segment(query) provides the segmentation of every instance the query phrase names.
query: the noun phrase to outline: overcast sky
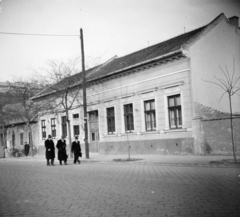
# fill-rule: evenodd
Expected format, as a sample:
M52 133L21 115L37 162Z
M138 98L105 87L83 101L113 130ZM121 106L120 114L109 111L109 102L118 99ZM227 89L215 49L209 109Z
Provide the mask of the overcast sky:
M224 13L227 18L235 15L240 17L240 0L127 0L1 0L0 25L0 81L12 81L14 77L27 76L31 73L30 67L36 69L42 67L46 67L46 60L64 60L70 58L80 57L80 40L78 36L54 36L50 37L42 36L28 36L1 34L2 33L44 34L65 35L79 35L79 29L83 28L86 61L89 66L101 57L100 61L104 62L116 55L120 57L181 34L185 31L189 31L207 24L217 17L220 13Z

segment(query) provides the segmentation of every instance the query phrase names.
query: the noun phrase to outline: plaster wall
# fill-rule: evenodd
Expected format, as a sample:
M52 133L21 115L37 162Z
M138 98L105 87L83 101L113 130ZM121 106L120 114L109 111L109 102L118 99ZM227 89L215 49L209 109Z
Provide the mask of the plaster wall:
M232 75L234 69L233 64L233 56L235 59L235 77L240 77L240 30L235 26L231 24L225 19L224 19L213 28L205 35L192 45L191 45L189 49L190 61L190 65L192 74L193 88L193 101L223 112L229 112L229 104L227 94L224 95L219 103L219 100L224 92L220 87L211 83L205 82L207 81L216 82L220 83L213 77L216 76L221 79L226 80L223 73L219 67L226 71L226 66L229 73ZM235 95L232 102L233 104L233 112L240 112L240 96ZM240 87L240 79L236 86Z
M230 119L229 118L223 119L205 120L202 121L202 128L204 137L204 149L205 153L233 155L233 149L231 137ZM233 121L234 136L235 149L235 153L240 156L240 118L234 118Z
M13 142L12 139L12 135L14 132L15 138L15 143L14 148L21 150L24 148L24 145L26 141L29 145L29 132L26 125L18 125L20 126L16 126L7 128L7 132L6 137L7 145L8 147L12 147ZM31 124L32 132L33 146L37 149L39 145L38 142L39 135L38 132L38 123L34 123L36 124ZM23 144L21 144L20 138L20 134L23 134Z
M107 82L89 88L88 95L88 112L98 110L99 120L99 143L100 153L111 153L119 151L126 146L126 138L130 142L133 153L149 153L153 154L166 153L180 153L192 152L191 142L191 133L192 103L190 91L189 64L188 59L184 59L141 71L136 73L113 79ZM167 96L181 93L183 120L183 129L178 132L169 129L167 105ZM155 99L156 115L156 131L147 132L145 128L144 106L144 101ZM133 103L134 127L133 133L126 134L125 130L124 115L123 109L124 105L129 103ZM114 107L115 113L115 133L109 135L107 131L106 109L110 107ZM76 122L83 126L83 112L81 107L80 109L71 111L70 118L71 127L75 121L71 119L72 115L77 110L80 114L80 118ZM61 113L57 118L57 138L54 139L55 145L61 134ZM46 128L47 136L51 131L51 127L50 120L52 116L45 115L39 120L46 119ZM80 127L80 140L83 152L85 152L84 141L84 132L82 127ZM42 153L44 153L44 140L40 138L39 143L42 147ZM147 151L149 145L156 148L151 148ZM39 131L41 136L41 127Z
M184 59L153 68L148 69L137 73L114 79L102 85L102 89L95 95L99 102L89 107L93 110L98 110L99 116L100 153L121 153L124 148L129 142L133 153L140 153L144 154L149 153L153 154L164 153L170 153L168 149L169 144L171 147L172 153L186 153L186 148L190 152L192 152L192 147L189 142L189 148L175 145L178 144L186 144L190 141L192 142L191 136L192 118L192 102L190 90L190 80L188 66L189 64L188 59ZM167 96L181 93L183 120L183 126L184 130L180 132L176 132L173 130L169 130L167 104ZM155 99L156 115L156 131L147 132L145 128L144 106L144 101ZM123 110L124 104L133 103L134 129L132 133L125 134L124 114ZM114 107L115 112L116 132L113 134L109 135L107 131L106 109L110 107ZM148 149L149 143L151 145L155 144L153 148ZM166 131L170 131L171 133L166 133Z
M46 138L47 138L49 134L52 135L51 128L51 119L54 118L56 119L56 137L53 137L54 144L56 145L58 140L61 139L62 133L62 125L61 118L66 115L62 113L57 113L59 114L48 114L40 115L38 123L39 127L38 132L39 136L38 139L39 153L41 154L45 153L45 146L44 148L45 141L46 139L42 138L42 130L41 121L44 120L45 120L46 130ZM83 118L81 115L80 110L81 109L77 108L69 111L69 117L71 129L71 137L73 142L74 137L73 126L75 125L79 125L80 133L80 137L79 135L80 142L83 141L83 134L84 136L83 130L81 126L82 124ZM70 152L70 148L68 142L69 135L68 130L68 125L67 127L67 135L66 139L65 139L68 146L68 152ZM73 118L73 114L79 114L79 118Z

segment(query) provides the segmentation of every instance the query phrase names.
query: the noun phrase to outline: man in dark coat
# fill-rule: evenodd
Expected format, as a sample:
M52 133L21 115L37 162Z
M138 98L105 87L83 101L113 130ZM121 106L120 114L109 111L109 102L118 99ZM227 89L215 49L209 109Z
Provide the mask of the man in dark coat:
M46 155L47 162L47 166L50 166L49 160L51 160L51 165L54 166L55 150L54 141L53 143L51 135L48 135L48 139L45 141Z
M57 146L58 150L58 159L60 163L60 165L62 165L62 161L64 161L64 164L67 165L67 160L68 156L66 152L66 141L64 140L64 136L62 136L60 140L58 140L56 148Z
M79 165L80 164L79 155L81 158L82 153L81 152L81 148L79 140L78 142L78 138L76 135L75 140L76 141L72 142L72 146L71 150L73 154L74 152L74 163L75 165L77 161Z
M28 156L30 147L28 143L27 145L27 142L25 142L24 149L25 156Z

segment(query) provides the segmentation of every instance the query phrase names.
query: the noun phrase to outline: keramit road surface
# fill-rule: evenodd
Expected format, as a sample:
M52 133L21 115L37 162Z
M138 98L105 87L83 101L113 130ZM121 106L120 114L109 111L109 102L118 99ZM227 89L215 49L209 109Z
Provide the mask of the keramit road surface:
M57 163L53 166L46 166L45 161L28 161L14 160L10 161L4 160L0 160L0 217L7 217L76 217L159 217L163 216L182 217L240 217L240 167L226 167L175 165L143 164L124 162L83 162L79 165L70 164L61 166Z

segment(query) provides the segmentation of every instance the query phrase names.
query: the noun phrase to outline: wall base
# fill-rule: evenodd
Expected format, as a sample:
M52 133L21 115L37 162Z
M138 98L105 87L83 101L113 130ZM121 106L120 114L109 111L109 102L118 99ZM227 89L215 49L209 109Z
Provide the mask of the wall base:
M191 138L179 138L177 139L167 139L151 140L131 141L127 142L127 141L105 142L100 142L99 145L100 154L106 155L109 154L128 154L128 150L130 146L130 153L134 155L135 154L146 154L157 155L178 154L186 154L193 153L193 149L192 147L193 143L193 139Z

